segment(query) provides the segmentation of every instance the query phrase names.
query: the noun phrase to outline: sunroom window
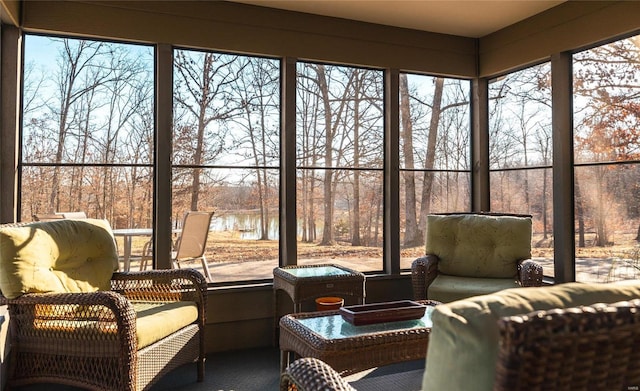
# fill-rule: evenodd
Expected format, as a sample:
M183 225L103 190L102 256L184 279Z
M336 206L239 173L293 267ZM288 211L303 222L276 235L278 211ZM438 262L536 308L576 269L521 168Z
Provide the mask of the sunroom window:
M272 278L272 269L278 266L279 234L279 170L280 102L279 60L205 51L175 50L174 54L172 190L172 217L174 229L179 227L187 211L214 211L206 254L214 283ZM198 267L199 261L192 266Z
M300 62L297 68L296 174L297 180L297 261L298 265L309 264L335 263L361 271L382 270L383 224L383 164L384 160L383 71L350 67Z
M581 281L611 281L640 278L640 126L640 36L634 36L577 53L573 56L574 100L574 186L576 251L576 280Z
M489 90L489 125L490 197L491 211L533 215L532 257L542 265L545 275L553 277L553 213L552 168L551 77L550 63L544 63L491 80Z
M411 262L416 258L424 255L426 216L431 213L446 212L465 212L470 210L471 173L470 118L470 83L464 80L402 73L400 77L399 89L400 99L400 163L400 182L401 268L406 269L411 267Z
M40 216L60 216L66 212L82 213L91 218L106 218L114 229L136 227L152 228L153 182L153 120L154 98L153 48L148 46L79 39L25 35L22 113L22 144L20 166L20 217L22 221L29 221ZM139 252L145 240L141 239L132 243L133 251ZM122 237L118 237L119 250L123 248Z

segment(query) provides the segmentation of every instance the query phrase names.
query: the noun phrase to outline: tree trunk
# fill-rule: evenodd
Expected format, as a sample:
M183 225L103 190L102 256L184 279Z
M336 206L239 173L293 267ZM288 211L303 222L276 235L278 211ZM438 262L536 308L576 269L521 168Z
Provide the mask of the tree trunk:
M360 172L358 171L360 154L359 137L359 129L360 125L359 120L360 113L359 112L360 97L359 95L362 82L358 74L355 78L354 99L354 150L353 163L355 168L354 173L353 195L354 199L353 206L353 214L352 235L351 242L352 246L361 246L360 227Z
M575 190L576 208L576 212L577 216L576 217L578 221L578 247L583 248L586 246L585 239L584 211L580 188L579 181L575 180Z
M202 163L202 158L204 146L204 138L206 123L207 96L209 95L210 87L210 75L212 71L212 64L213 60L212 55L208 54L203 57L202 88L202 93L200 101L198 102L199 108L195 152L194 150L193 162L194 166L198 166ZM198 211L198 205L200 185L200 177L201 169L197 167L193 167L192 172L191 198L190 205L190 211Z
M324 157L325 165L331 165L333 161L333 131L330 100L324 65L320 64L315 67L317 75L320 91L323 102L324 112L325 140L325 155ZM323 196L324 218L323 236L320 245L334 245L333 226L333 194L332 190L333 176L333 170L325 168L324 173Z
M438 136L438 129L441 111L441 107L444 79L442 78L436 78L435 90L433 99L432 112L429 130L427 150L427 155L425 161L424 183L421 202L420 225L422 231L420 236L424 235L424 229L426 226L426 217L430 212L431 192L433 185L433 174L430 170L434 168L436 147Z
M543 230L543 239L548 239L548 228L547 208L548 210L547 203L548 203L547 196L547 169L543 169L543 179L542 202L542 208Z
M404 165L407 170L403 175L405 184L405 223L404 246L409 247L420 245L423 240L420 235L417 218L417 212L415 182L415 173L411 171L414 167L413 144L413 131L412 122L410 114L410 105L407 76L403 72L400 76L399 88L400 96L401 134L403 142L403 147Z
M596 228L596 245L602 247L606 246L608 243L608 233L606 227L605 202L604 199L604 170L600 167L596 167L597 184L597 207L595 220Z

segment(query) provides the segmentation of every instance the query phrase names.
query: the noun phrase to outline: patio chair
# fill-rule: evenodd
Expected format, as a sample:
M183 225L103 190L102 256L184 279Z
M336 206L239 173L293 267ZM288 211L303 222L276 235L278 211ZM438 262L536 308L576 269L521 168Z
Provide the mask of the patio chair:
M33 216L32 215L33 221L40 222L56 220L59 220L64 218L62 215L58 214L35 214Z
M84 219L89 218L84 211L79 211L77 212L58 212L51 214L35 214L32 216L34 221L40 222L64 219Z
M200 259L203 267L203 273L207 281L211 283L212 279L205 253L207 240L211 221L214 212L189 211L185 216L180 234L176 241L171 254L172 266L179 269L181 262L190 261ZM152 242L148 241L143 248L140 266L140 270L145 270L153 255L153 249Z
M111 227L106 220L85 219L81 220L63 219L57 221L0 225L0 304L6 304L9 312L10 348L8 387L38 383L56 383L93 390L146 390L168 372L187 363L197 362L197 380L204 381L206 298L206 282L202 274L192 269L118 273L118 258Z
M532 223L530 215L495 213L454 213L450 214L436 214L427 216L425 256L412 261L412 286L415 300L429 299L444 302L449 302L472 296L486 294L509 288L538 286L542 285L543 268L537 263L531 260L531 247Z
M425 370L422 376L422 389L426 391L437 390L471 391L586 390L601 391L634 389L640 382L640 332L640 280L606 284L591 284L573 283L526 289L510 289L489 295L478 296L437 306L432 315L433 326L426 358ZM292 362L281 375L280 390L317 391L355 391L354 387L329 365L315 358L303 358Z
M205 254L207 241L212 217L215 212L189 211L185 216L183 221L182 230L175 244L174 250L171 255L172 259L172 263L175 268L180 268L180 263L187 261L200 259L202 264L204 275L209 283L212 279Z
M63 216L63 218L68 219L84 219L88 218L87 214L83 211L78 211L76 212L60 212L56 213L59 214Z

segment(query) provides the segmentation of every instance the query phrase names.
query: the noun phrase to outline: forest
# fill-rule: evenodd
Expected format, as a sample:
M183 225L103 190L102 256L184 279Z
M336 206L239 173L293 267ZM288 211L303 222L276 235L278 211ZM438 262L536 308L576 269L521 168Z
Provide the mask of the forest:
M83 210L91 217L107 218L115 228L152 226L153 216L153 178L156 159L171 158L172 216L177 226L187 210L216 209L216 217L252 215L250 224L225 229L255 231L254 240L272 240L277 253L280 162L280 67L277 59L174 48L172 135L155 135L154 50L148 46L76 39L27 35L25 45L22 108L22 143L20 169L21 220L30 220L33 214ZM298 61L297 66L296 156L298 241L323 246L338 245L380 249L383 242L385 138L384 119L384 72L380 70ZM574 53L574 151L576 246L605 248L620 244L633 247L640 237L640 40L638 36ZM425 219L429 213L470 210L471 169L470 81L409 73L400 73L399 153L401 242L404 249L423 247ZM534 245L542 257L553 257L551 70L548 61L490 80L489 106L491 210L534 215ZM153 156L157 136L171 139L172 156Z

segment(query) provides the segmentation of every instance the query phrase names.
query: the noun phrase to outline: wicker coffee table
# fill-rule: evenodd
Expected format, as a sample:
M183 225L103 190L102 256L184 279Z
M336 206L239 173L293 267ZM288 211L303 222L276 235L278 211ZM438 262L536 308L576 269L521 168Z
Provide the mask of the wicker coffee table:
M425 358L431 329L431 313L438 302L425 300L420 302L427 305L425 315L420 319L355 326L344 320L338 311L290 314L280 318L281 373L288 366L293 356L318 358L343 375L348 375L379 366Z

